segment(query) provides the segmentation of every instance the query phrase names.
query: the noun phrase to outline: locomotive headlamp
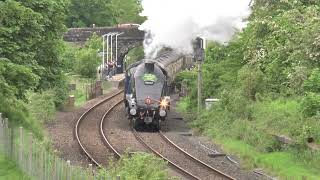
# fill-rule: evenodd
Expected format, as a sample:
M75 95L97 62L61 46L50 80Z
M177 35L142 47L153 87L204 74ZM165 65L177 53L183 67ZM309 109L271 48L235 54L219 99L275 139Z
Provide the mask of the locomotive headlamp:
M130 110L130 114L133 116L135 116L137 114L137 110L133 108L133 109Z
M145 100L145 104L150 105L152 104L152 101L150 97L147 97Z
M160 105L162 108L166 108L169 104L167 100L166 99L162 99L160 103Z
M166 112L165 110L161 109L159 112L160 117L165 117L167 113Z

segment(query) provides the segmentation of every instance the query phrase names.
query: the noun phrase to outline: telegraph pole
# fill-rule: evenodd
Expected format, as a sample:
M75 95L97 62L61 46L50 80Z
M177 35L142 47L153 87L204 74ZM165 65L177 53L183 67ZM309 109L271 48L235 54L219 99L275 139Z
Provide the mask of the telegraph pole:
M202 62L198 60L197 62L198 70L198 79L197 83L198 93L198 106L197 115L199 118L202 104Z
M198 97L197 112L197 116L199 119L200 115L202 106L202 69L202 64L205 58L204 52L205 46L205 40L203 39L198 37L195 42L194 45L194 58L197 63L198 73L197 87L198 91Z

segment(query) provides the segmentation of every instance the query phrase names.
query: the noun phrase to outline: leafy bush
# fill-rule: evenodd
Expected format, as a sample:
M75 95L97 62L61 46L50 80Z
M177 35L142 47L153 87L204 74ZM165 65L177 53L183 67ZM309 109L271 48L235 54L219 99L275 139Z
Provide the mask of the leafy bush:
M132 64L138 61L143 59L144 57L144 49L141 45L140 47L138 47L131 49L128 53L125 58L126 58L125 64L126 62L127 67Z
M206 51L206 59L203 69L203 98L219 98L220 102L209 111L203 112L200 117L194 118L192 125L206 135L219 140L227 138L240 141L253 146L257 150L264 152L277 151L288 151L279 153L292 154L288 149L281 149L274 139L270 134L285 135L294 139L297 143L292 148L300 152L306 149L306 138L313 137L319 144L320 134L320 68L320 52L320 36L319 32L320 20L320 5L318 1L297 0L293 1L281 1L257 0L254 4L252 14L249 19L248 26L234 38L234 40L225 45L219 45L215 43L210 43ZM196 77L189 82L190 93L181 104L181 110L196 104L197 89L195 85ZM299 162L311 168L315 161L309 164L301 160ZM188 76L184 75L178 80L182 82L184 77L188 80ZM286 169L288 164L284 164L280 169Z
M153 155L145 153L135 153L131 155L127 155L121 158L120 161L111 163L108 169L107 170L103 170L99 172L100 175L104 175L106 174L112 177L116 177L118 175L128 180L141 180L162 179L171 179L168 174L167 169L166 162L165 162L161 159L158 158Z
M36 119L39 123L43 124L43 122L47 122L51 120L52 120L53 117L55 112L54 94L56 94L52 91L45 91L41 93L37 93L29 92L28 95L28 103L25 105L30 113L30 115Z
M61 58L62 58L65 65L65 71L68 73L74 72L75 71L75 67L74 67L76 63L76 53L78 50L78 48L77 47L73 45L68 43L64 43L63 48L64 48L64 52L62 53Z
M302 105L303 107L303 112L306 117L309 117L314 116L318 114L319 116L320 112L320 94L318 94L310 92L311 93L307 93L307 94L303 99Z
M76 73L88 78L95 78L97 73L97 68L100 62L97 54L97 50L91 49L81 49L80 51L76 53L76 55L77 61L75 65L75 69Z
M303 123L303 117L301 113L301 104L296 100L277 99L279 100L263 100L265 101L255 103L252 107L252 115L257 127L258 125L259 129L267 130L271 133L279 134L288 134L294 136L298 135L294 132L300 128Z
M76 73L84 77L91 78L96 78L97 70L97 68L101 63L100 59L98 55L99 49L100 48L102 43L100 38L99 38L95 33L86 44L85 47L76 52L75 57L76 57L76 61L74 66L75 70Z
M309 78L304 82L304 87L306 91L316 93L320 93L320 69L318 68L316 69L314 69L311 74Z

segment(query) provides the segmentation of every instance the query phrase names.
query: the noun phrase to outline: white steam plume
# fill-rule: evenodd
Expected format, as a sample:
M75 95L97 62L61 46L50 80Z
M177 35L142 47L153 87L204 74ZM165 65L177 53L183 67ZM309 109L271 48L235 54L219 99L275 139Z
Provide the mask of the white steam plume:
M251 0L142 0L142 5L144 9L141 15L148 17L147 21L140 26L140 29L147 32L145 43L145 53L147 57L152 57L156 55L157 51L163 47L170 47L179 51L187 53L193 52L191 42L198 36L204 37L204 38L222 43L228 42L236 32L244 28L246 24L245 20L251 13L249 4L251 3Z

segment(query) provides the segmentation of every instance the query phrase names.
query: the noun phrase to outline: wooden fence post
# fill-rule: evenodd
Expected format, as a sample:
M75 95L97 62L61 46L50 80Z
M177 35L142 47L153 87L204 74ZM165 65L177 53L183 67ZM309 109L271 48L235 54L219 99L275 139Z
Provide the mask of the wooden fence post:
M71 163L69 159L67 162L66 174L67 178L66 176L67 180L71 180Z
M4 145L3 146L3 151L6 156L6 154L8 146L7 139L8 138L7 135L7 129L6 122L5 118L1 119L3 120L3 141Z
M48 178L48 163L47 152L45 148L44 149L44 158L43 162L44 166L44 179L47 180Z
M117 175L116 178L116 180L120 180L121 179L119 175Z
M60 180L60 165L59 162L60 164L59 160L61 159L57 158L56 159L56 179L59 180Z
M33 159L32 157L33 165L33 171L32 169L33 176L34 178L38 177L38 173L37 172L39 167L38 166L38 157L37 153L38 149L36 146L37 143L35 142L34 141L33 146L35 146L35 148L33 148L34 152L33 153Z
M23 150L23 129L21 126L19 129L19 145L20 143L19 148L19 164L20 168L24 168L22 166L23 163L22 162L23 160L22 161L23 156L22 158L23 154L22 156Z
M58 179L56 175L57 175L57 161L56 163L57 159L55 155L53 157L53 168L52 172L53 180L54 180Z
M9 130L9 134L10 140L9 139L10 144L10 148L9 157L13 159L14 159L14 153L16 149L15 150L14 141L14 135L15 135L14 131L14 127L11 127L13 126L9 124L9 122L8 118L6 118L8 125L9 129L7 130Z
M89 180L93 180L93 176L92 169L93 171L92 167L93 168L91 163L90 165L89 163Z
M2 118L2 113L0 113L0 151L4 151L5 146L4 135L4 122Z
M29 155L28 155L29 157L28 162L29 160L28 164L29 168L28 167L29 175L33 176L32 175L32 169L33 171L32 164L33 149L33 138L32 133L27 134L29 135Z
M47 154L47 161L48 165L47 168L47 172L48 180L52 179L52 178L53 172L52 174L53 170L53 165L52 164L51 155L49 151Z
M43 170L44 169L43 166L43 150L44 149L40 148L39 157L39 175L40 179L44 179Z

